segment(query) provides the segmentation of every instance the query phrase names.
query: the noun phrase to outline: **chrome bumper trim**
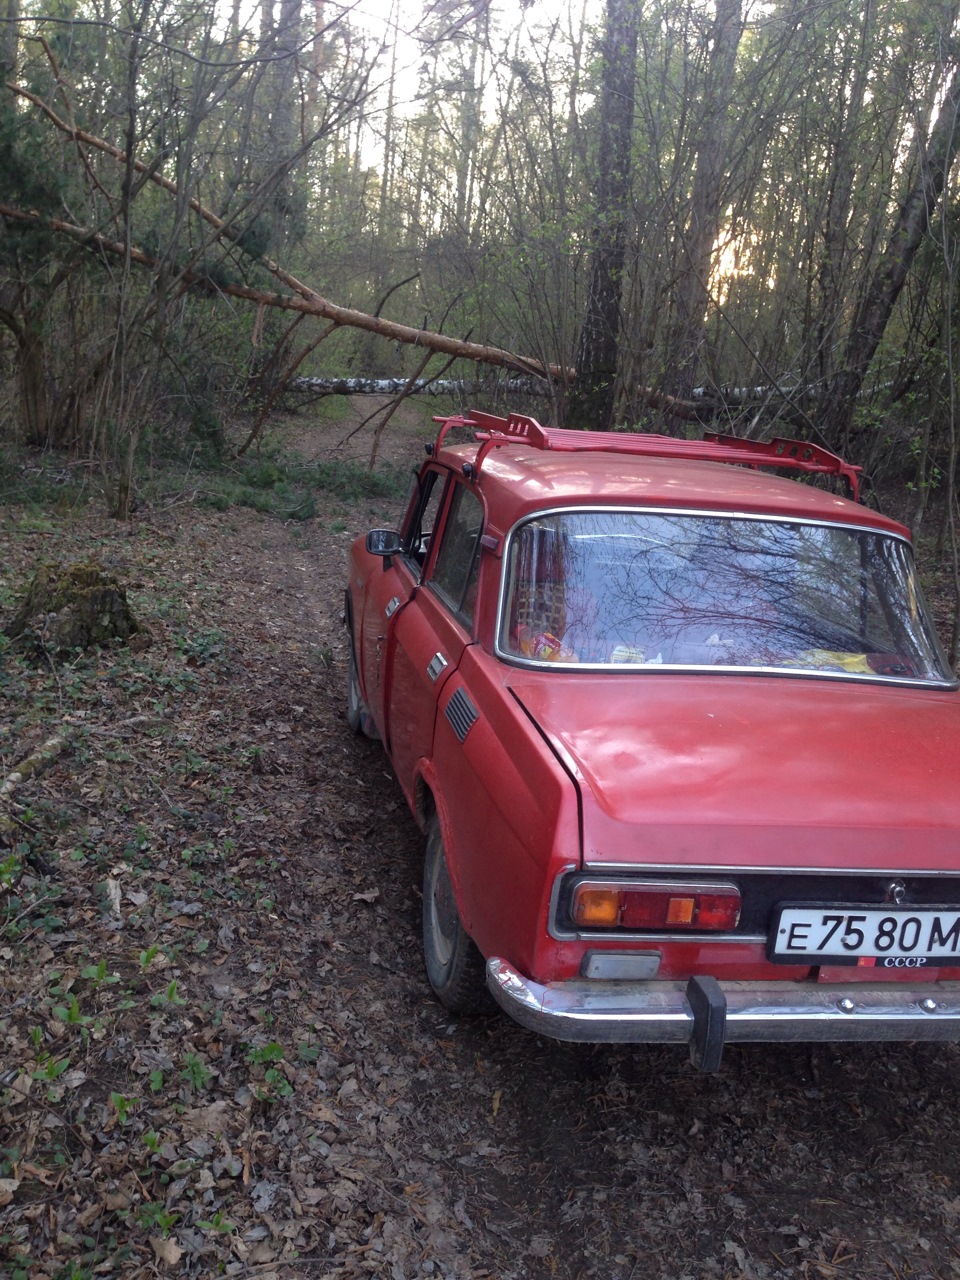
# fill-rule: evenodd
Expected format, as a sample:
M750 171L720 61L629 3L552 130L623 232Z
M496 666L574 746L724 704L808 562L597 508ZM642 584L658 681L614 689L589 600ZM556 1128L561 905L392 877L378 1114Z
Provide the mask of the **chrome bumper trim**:
M724 1042L779 1042L917 1040L960 1040L960 982L909 984L826 984L775 982L729 982L719 984L726 1001ZM687 982L574 980L548 985L539 985L496 956L487 961L487 984L498 1003L513 1019L531 1031L563 1041L639 1043L689 1043L694 1035L694 1015L686 996Z

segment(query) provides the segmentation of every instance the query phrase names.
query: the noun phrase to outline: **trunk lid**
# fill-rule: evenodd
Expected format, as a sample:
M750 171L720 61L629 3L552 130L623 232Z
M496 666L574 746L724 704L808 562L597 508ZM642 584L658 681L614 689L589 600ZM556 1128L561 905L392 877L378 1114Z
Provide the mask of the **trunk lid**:
M584 864L804 869L931 871L960 870L960 698L955 692L792 677L659 673L539 672L513 669L510 688L576 778L581 791Z

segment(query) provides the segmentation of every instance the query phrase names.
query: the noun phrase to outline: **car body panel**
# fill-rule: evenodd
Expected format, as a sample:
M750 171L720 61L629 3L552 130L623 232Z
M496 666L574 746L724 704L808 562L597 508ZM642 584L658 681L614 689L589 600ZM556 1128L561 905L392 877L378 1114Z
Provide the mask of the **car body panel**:
M445 685L455 672L471 636L444 609L427 586L417 590L416 607L400 610L389 628L386 642L387 692L384 703L382 736L387 744L394 768L408 798L412 800L418 759L432 754L437 704Z
M546 973L544 956L554 957L565 948L549 936L547 925L553 879L564 866L576 866L580 856L579 808L577 795L556 756L516 701L505 695L502 667L473 646L443 692L432 761L448 809L454 809L448 851L454 881L459 886L462 920L484 954L508 943L518 963ZM445 712L458 692L467 693L477 717L461 743Z

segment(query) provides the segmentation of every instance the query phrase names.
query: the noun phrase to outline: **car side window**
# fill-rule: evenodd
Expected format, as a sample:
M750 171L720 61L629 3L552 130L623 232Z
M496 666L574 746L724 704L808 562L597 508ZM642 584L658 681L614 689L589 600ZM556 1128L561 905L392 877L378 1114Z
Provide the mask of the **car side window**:
M407 526L404 531L404 555L413 565L419 577L426 560L433 532L435 528L444 490L444 477L439 471L428 471L419 482L419 498L412 507Z
M453 494L430 584L437 593L468 625L472 624L475 609L479 562L480 539L483 523L483 506L475 493L462 484L458 484Z

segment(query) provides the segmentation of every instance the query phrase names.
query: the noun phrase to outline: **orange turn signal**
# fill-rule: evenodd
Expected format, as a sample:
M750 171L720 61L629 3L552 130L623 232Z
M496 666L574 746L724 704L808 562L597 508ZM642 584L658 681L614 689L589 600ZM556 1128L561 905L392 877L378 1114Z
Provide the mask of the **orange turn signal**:
M619 887L613 886L609 888L584 887L575 894L574 907L574 919L579 926L612 927L619 923L620 901Z
M666 923L672 925L686 925L692 923L696 908L696 900L692 897L669 897L667 901L666 918Z

